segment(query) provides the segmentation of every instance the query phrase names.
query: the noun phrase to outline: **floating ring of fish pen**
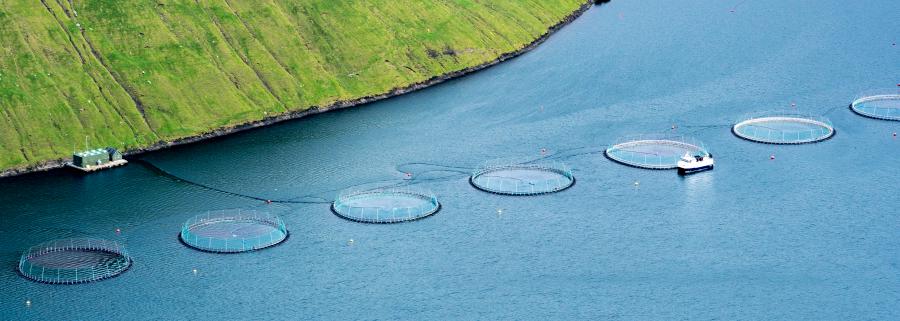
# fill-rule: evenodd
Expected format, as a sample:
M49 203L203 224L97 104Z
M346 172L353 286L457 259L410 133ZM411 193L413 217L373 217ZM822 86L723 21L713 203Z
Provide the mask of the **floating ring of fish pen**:
M237 253L258 250L279 244L287 239L289 234L282 219L276 215L252 210L233 209L227 210L213 211L193 217L183 224L179 238L185 245L201 251L217 253Z
M827 118L809 115L793 113L766 113L744 118L736 123L732 128L733 134L746 140L771 144L801 144L819 142L829 139L835 134L835 130L831 122Z
M496 194L517 196L536 195L558 192L567 189L575 184L575 178L570 168L564 163L557 161L527 161L504 159L499 159L486 162L475 169L470 177L469 181L472 186L480 190Z
M436 214L440 210L441 205L433 193L427 190L408 187L388 188L352 189L345 190L338 195L332 205L331 210L339 217L352 221L366 223L399 223L421 219Z
M24 278L43 283L54 284L76 284L97 281L117 276L128 270L132 264L132 259L121 243L114 241L86 238L70 238L50 241L31 247L21 255L17 269Z
M853 101L850 106L851 110L858 114L866 117L885 120L900 121L900 90L881 90L865 93Z
M668 169L675 169L680 158L687 153L694 155L706 156L710 155L703 143L690 137L659 134L644 134L619 138L617 142L605 150L605 156L614 161L629 166L638 168L663 170Z

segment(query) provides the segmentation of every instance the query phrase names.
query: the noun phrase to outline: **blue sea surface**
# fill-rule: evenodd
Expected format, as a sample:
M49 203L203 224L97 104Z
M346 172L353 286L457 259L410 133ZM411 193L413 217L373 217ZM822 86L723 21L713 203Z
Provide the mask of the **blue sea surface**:
M838 319L900 319L900 140L891 134L900 131L900 123L865 118L852 113L847 106L863 90L897 86L900 76L900 0L615 1L592 9L532 52L498 66L412 94L142 156L146 162L84 176L61 171L0 180L0 320L203 319L256 320L323 319ZM59 286L34 283L14 272L22 250L45 240L85 235L123 241L135 259L132 269L118 277L90 284ZM291 237L281 245L251 253L220 255L191 250L177 241L181 224L196 214L226 208L260 209L283 216ZM348 187L410 183L436 193L443 207L436 215L400 224L364 224L347 221L331 213L328 201ZM571 165L578 183L563 192L533 197L499 196L470 187L467 173L488 159L541 156L542 147L549 158ZM631 168L606 159L602 152L622 135L672 133L697 137L716 157L716 170L682 178L674 172ZM798 111L830 118L837 131L832 140L806 145L768 145L741 140L730 133L732 123L751 112L791 109L794 102Z

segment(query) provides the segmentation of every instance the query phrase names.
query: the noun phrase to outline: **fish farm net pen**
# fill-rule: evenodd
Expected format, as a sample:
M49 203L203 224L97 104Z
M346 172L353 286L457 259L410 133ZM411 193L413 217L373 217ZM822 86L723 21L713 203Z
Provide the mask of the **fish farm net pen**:
M358 188L343 190L334 200L331 209L337 216L352 221L366 223L398 223L416 220L430 216L440 211L441 205L433 193L425 189L408 186L402 187L389 187L362 189Z
M284 222L279 216L254 210L233 209L227 210L210 211L205 214L195 216L185 222L182 227L179 237L184 244L192 248L203 251L217 253L237 253L258 250L279 244L287 239L289 233L285 226Z
M881 89L861 93L850 105L851 110L858 114L866 117L885 120L900 121L900 89Z
M87 238L70 238L50 241L33 246L26 250L20 258L17 268L18 272L25 278L42 283L55 284L76 284L97 281L117 276L129 269L132 264L132 259L121 243L115 241Z
M756 142L772 144L801 144L819 142L829 139L835 134L835 130L830 120L825 117L791 112L766 112L748 115L738 120L732 128L733 134L743 139Z
M663 170L677 168L678 161L686 153L693 155L706 157L711 155L702 142L692 137L666 134L641 134L621 137L605 151L605 156L611 160L626 165L638 168Z
M485 162L474 170L471 175L469 181L472 186L483 191L497 194L517 196L538 195L557 192L567 189L575 184L575 177L570 167L561 161L545 159L532 160L516 159L496 159Z

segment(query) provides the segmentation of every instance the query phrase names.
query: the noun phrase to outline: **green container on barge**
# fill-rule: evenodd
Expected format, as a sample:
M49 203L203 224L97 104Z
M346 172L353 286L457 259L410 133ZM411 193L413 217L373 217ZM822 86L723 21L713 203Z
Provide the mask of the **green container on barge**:
M123 159L121 153L115 148L109 147L107 148L103 148L77 152L73 154L73 162L66 164L70 167L86 172L90 172L115 167L127 164L127 160Z

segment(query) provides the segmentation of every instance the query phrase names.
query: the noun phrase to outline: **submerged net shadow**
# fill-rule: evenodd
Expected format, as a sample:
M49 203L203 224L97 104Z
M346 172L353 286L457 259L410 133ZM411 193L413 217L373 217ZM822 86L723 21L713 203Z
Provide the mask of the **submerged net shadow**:
M117 276L130 268L132 260L122 244L114 241L86 238L71 238L50 241L31 247L24 252L19 260L18 269L19 273L26 278L39 282L53 284L76 284L97 281Z
M359 188L344 190L337 196L331 207L332 211L338 216L351 221L367 223L397 223L411 221L430 216L438 212L441 206L434 194L427 190L410 186L403 187Z
M572 171L566 164L560 161L545 159L526 161L515 159L499 159L486 162L474 170L469 180L472 186L480 190L497 194L522 196L527 195L537 195L562 191L574 185L575 179Z
M824 117L790 112L770 112L745 116L732 127L732 132L737 136L744 139L757 142L773 144L800 144L817 142L829 139L836 133L831 121Z
M211 211L207 213L193 217L183 224L179 237L185 245L202 251L218 253L236 253L257 250L276 245L286 240L288 236L288 232L283 221L280 217L264 212L249 210L234 209L230 210Z
M623 137L619 139L605 151L606 157L616 162L633 167L649 169L676 169L678 161L685 153L701 156L709 156L710 154L703 143L691 137L661 134L644 134Z
M900 90L896 89L884 89L882 90L876 90L867 92L860 95L851 103L850 108L856 113L863 116L872 118L885 120L900 121Z

